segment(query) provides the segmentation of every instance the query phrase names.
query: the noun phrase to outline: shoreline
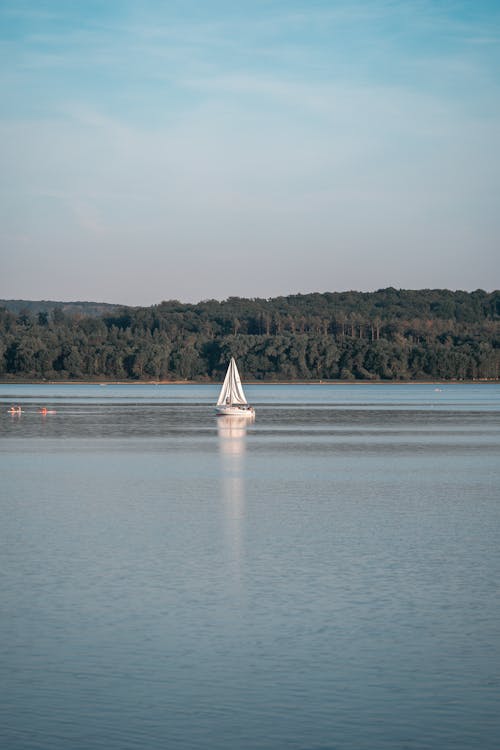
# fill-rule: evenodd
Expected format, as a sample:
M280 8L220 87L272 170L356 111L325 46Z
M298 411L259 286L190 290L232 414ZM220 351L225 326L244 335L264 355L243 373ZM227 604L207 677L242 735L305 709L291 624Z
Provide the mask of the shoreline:
M258 386L307 385L316 386L337 385L348 386L357 385L361 386L372 385L406 385L422 385L493 384L500 384L500 379L476 379L466 380L459 379L447 380L431 379L429 380L286 380L258 381L246 380L242 381L245 386ZM27 380L17 379L15 380L0 380L0 386L7 385L48 385L52 386L57 385L65 386L69 385L118 386L166 386L170 385L207 386L220 386L222 381L210 381L202 380L198 381L186 380L95 380Z

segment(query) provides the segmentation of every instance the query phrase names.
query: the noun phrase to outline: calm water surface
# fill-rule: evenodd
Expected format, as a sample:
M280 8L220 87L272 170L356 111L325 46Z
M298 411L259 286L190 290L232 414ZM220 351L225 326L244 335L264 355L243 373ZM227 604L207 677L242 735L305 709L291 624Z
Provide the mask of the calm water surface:
M485 385L397 385L249 386L245 390L258 411L256 422L246 425L214 418L217 386L26 386L0 385L1 567L0 661L1 665L0 745L7 750L184 750L424 750L498 750L500 734L500 386ZM6 413L12 403L23 405L20 417ZM57 412L46 416L37 413L41 405Z

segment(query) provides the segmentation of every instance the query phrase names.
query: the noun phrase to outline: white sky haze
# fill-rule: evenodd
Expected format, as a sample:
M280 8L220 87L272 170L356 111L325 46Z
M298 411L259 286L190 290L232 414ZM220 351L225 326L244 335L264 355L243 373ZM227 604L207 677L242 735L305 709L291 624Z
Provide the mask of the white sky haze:
M92 300L145 306L172 298L188 301L232 296L265 297L300 292L354 289L446 287L452 289L498 288L500 211L500 4L493 0L317 0L258 0L254 2L139 0L88 0L78 4L63 0L1 0L0 135L0 298Z

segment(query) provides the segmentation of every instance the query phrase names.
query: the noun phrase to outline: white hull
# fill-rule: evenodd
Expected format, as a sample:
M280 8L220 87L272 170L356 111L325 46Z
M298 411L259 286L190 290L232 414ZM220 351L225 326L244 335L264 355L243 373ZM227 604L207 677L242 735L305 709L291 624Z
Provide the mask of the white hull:
M239 406L237 405L224 405L216 407L216 414L219 416L234 416L246 418L255 418L255 411L252 407L244 405Z

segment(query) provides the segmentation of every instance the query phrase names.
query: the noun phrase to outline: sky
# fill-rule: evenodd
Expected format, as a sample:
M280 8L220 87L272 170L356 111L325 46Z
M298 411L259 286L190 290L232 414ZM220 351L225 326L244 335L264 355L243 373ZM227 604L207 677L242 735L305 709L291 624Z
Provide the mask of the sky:
M298 293L395 288L499 289L500 261L500 2L494 0L21 0L0 0L0 299L88 300L147 306L171 299L189 302L233 296L268 297Z

